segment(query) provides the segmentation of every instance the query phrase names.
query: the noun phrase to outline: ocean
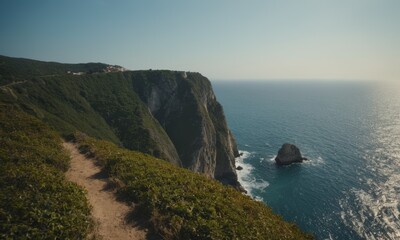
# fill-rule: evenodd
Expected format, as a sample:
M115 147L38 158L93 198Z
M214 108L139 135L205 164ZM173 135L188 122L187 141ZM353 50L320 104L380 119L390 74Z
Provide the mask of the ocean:
M213 87L219 102L223 105L228 124L235 137L242 156L235 161L244 168L238 172L239 180L251 196L256 200L263 201L286 220L296 223L304 230L313 234L319 239L400 239L400 88L396 85L360 82L306 81L212 81ZM282 167L275 164L274 159L283 142L295 144L309 161Z

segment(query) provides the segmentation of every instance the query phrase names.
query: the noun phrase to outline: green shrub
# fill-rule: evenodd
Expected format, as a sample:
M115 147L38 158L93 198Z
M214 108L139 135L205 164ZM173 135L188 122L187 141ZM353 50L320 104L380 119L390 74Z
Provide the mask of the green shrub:
M7 105L0 105L0 160L2 163L9 162L22 164L29 163L46 163L51 165L60 170L65 171L68 169L69 159L68 155L63 150L61 146L61 140L58 134L50 129L47 125L39 120L19 111L18 108Z
M118 191L126 200L137 203L140 212L148 217L153 228L165 239L311 239L312 236L304 233L295 225L284 221L281 217L273 213L270 208L259 202L253 200L230 187L224 186L218 182L197 174L142 153L126 150L106 141L100 141L82 134L75 134L75 140L80 147L81 151L94 156L105 169L111 179L115 179L118 183Z
M0 105L0 235L0 239L81 239L85 238L91 227L90 209L83 190L74 183L66 181L63 172L68 169L69 158L62 148L59 135L39 120L22 112L18 108L7 105Z
M65 181L64 175L59 171L52 167L44 164L37 165L27 164L9 164L1 166L0 187L1 191L0 196L0 232L0 238L18 239L22 238L31 239L84 239L89 230L90 224L90 210L88 207L84 191L76 185L70 182Z

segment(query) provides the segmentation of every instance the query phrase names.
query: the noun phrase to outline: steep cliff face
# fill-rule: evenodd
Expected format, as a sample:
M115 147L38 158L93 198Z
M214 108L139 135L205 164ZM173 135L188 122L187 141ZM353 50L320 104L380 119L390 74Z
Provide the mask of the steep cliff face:
M212 178L216 178L223 183L239 187L236 174L234 158L239 155L235 141L229 129L228 129L222 107L217 101L211 86L209 80L198 73L190 73L163 71L153 71L148 73L148 78L143 81L143 72L137 72L127 73L127 78L131 78L135 89L142 100L149 108L152 114L158 121L165 130L176 148L183 166L196 172L200 172Z
M27 112L48 123L64 134L80 131L95 137L112 141L129 149L141 151L166 160L172 163L204 174L209 177L239 188L234 159L238 154L235 141L227 126L222 107L217 101L209 80L198 73L188 73L173 71L129 71L106 73L103 68L109 66L105 64L71 64L49 63L24 59L0 57L0 101L17 105ZM81 75L75 75L70 72L83 71Z

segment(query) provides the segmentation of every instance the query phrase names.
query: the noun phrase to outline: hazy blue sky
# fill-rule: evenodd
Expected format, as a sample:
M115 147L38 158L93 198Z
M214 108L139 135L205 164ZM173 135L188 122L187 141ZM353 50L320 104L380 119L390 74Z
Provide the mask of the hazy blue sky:
M71 62L81 62L96 61L122 65L130 69L168 69L198 71L212 79L283 79L287 78L314 79L385 79L400 80L400 0L283 0L245 1L201 0L197 1L153 0L134 1L78 0L59 1L55 0L0 0L0 55L31 58L50 61Z

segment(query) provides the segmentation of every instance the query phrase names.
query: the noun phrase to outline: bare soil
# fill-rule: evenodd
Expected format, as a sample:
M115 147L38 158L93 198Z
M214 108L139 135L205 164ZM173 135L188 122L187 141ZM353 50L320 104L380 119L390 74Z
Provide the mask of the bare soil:
M78 184L87 190L87 197L92 207L92 215L96 222L97 228L95 235L105 240L114 239L122 240L127 239L147 239L148 230L133 223L129 223L126 221L127 217L132 211L133 206L129 206L124 203L117 200L115 194L108 186L109 185L108 178L102 174L101 168L96 165L93 159L88 158L84 155L80 153L76 146L72 143L68 142L64 142L63 145L66 150L70 152L71 158L70 168L66 174L67 179Z

